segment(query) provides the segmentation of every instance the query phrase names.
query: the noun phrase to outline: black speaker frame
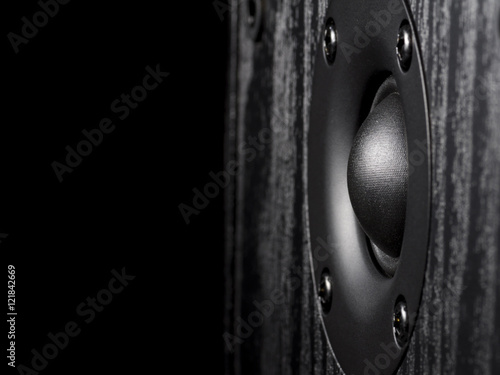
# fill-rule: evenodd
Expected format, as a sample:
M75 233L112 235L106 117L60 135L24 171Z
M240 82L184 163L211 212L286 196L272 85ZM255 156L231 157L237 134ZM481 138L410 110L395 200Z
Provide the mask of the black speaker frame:
M323 317L324 332L339 363L346 374L363 374L369 365L375 365L381 374L394 374L401 363L408 345L399 346L393 334L393 314L395 305L404 297L408 311L410 336L415 327L422 291L428 249L431 201L431 174L430 123L423 68L416 30L407 5L400 0L378 1L351 0L347 1L332 1L328 7L324 22L333 17L337 32L337 49L334 64L329 64L324 55L323 40L318 41L313 84L308 145L308 186L309 226L311 242L311 261L316 291L324 271L328 270L332 279L332 305L328 313L323 313L318 299L318 308ZM378 267L350 203L347 185L347 164L354 136L368 113L378 88L390 74L395 78L405 114L409 165L409 173L405 228L402 248L393 277L386 276ZM404 22L409 22L412 32L412 51L411 64L407 70L401 69L396 51L398 31ZM380 15L391 15L390 21L381 24ZM369 38L369 43L362 44L363 34ZM375 26L378 21L379 33Z

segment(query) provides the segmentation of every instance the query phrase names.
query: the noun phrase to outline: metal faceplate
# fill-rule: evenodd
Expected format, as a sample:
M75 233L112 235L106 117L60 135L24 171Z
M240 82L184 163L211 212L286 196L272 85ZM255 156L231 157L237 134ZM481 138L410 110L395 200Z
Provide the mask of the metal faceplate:
M409 341L401 343L394 335L395 310L403 300L406 304L406 317L409 325L408 338L415 327L424 278L429 234L431 160L429 146L429 123L424 76L418 42L418 36L406 4L400 0L382 1L350 0L331 1L324 21L329 40L336 39L336 52L332 63L332 45L325 49L323 34L318 46L315 65L308 145L308 193L312 267L317 290L325 274L329 274L329 309L323 309L318 298L318 305L322 312L325 332L335 356L346 374L394 374L401 363ZM400 97L405 119L408 162L407 204L402 245L392 276L383 271L352 209L347 182L348 159L357 131L369 113L377 92L384 81L392 75L395 80ZM401 64L397 54L398 32L406 22L411 26L412 48L411 60ZM332 34L330 25L333 19L337 34Z

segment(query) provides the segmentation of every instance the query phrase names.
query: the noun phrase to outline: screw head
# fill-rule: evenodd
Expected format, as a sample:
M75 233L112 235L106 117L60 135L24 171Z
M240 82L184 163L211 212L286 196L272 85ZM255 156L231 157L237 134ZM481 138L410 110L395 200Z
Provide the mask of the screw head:
M396 49L398 59L400 66L403 71L407 71L411 65L413 44L410 24L405 21L401 26L398 33Z
M318 294L323 311L325 314L329 312L331 307L332 301L332 280L327 270L325 270L321 277Z
M246 0L246 20L248 32L250 37L256 42L260 41L262 36L263 22L263 9L262 0Z
M404 300L400 300L395 306L393 316L393 330L394 336L398 345L402 347L408 342L409 336L409 319L406 302Z
M256 0L249 0L248 3L248 16L247 20L250 27L252 27L254 26L256 22L257 8Z
M335 24L332 18L329 18L326 23L325 27L323 43L323 47L326 60L327 60L328 64L333 64L335 58L337 47L337 36Z

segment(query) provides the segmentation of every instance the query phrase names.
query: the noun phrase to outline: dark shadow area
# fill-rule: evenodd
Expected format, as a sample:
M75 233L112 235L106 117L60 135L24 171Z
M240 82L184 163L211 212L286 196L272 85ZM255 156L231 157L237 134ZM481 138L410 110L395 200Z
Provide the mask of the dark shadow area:
M0 242L7 263L16 266L16 364L33 368L32 359L52 342L49 333L56 335L74 321L80 332L54 354L48 349L50 359L40 360L40 374L95 373L170 372L176 363L189 372L210 369L222 373L223 245L223 189L187 224L179 210L180 203L192 206L193 189L202 189L211 180L210 172L222 171L228 34L228 23L221 21L211 4L106 1L56 3L49 0L43 18L41 5L35 1L13 2L2 14L5 94L2 126L0 130L0 170L2 174L2 212L0 216L0 232L9 235ZM197 360L197 350L214 352L210 363ZM128 285L121 284L116 275L129 275ZM33 21L43 25L31 31Z

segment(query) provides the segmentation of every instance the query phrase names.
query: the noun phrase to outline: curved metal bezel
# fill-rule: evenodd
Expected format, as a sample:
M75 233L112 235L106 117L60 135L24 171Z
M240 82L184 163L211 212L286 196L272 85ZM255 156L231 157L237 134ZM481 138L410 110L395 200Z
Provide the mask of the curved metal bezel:
M414 329L423 285L428 245L431 201L430 188L431 179L430 130L423 67L417 40L417 34L406 4L399 0L384 1L338 0L330 3L324 21L332 17L337 28L338 45L335 63L327 64L322 47L323 37L318 43L313 87L308 145L308 196L313 275L317 286L324 268L329 269L333 287L331 310L326 314L322 314L325 331L335 356L346 374L363 374L367 367L373 366L382 374L394 374L402 360L408 345L401 347L396 343L393 333L393 310L402 295L407 303L410 336ZM394 275L388 278L375 263L363 232L352 209L347 188L347 163L354 136L369 111L377 89L389 75L394 75L401 98L406 123L409 171L405 229L400 257ZM396 51L397 36L400 27L406 19L412 28L413 49L410 67L405 71L401 70Z

